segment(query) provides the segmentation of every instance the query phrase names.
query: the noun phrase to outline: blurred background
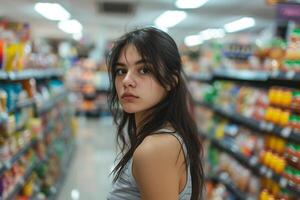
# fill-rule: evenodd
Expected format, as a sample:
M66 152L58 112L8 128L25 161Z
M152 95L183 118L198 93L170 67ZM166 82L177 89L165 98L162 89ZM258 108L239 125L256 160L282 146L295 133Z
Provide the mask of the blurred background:
M115 128L108 107L109 82L105 58L115 40L127 31L148 26L153 26L169 33L175 40L179 49L190 92L192 93L194 104L193 112L204 147L205 179L206 187L205 200L300 200L300 0L254 0L250 1L234 0L50 0L0 0L0 199L37 200L55 199L62 200L104 200L112 186L112 179L110 175L117 153Z

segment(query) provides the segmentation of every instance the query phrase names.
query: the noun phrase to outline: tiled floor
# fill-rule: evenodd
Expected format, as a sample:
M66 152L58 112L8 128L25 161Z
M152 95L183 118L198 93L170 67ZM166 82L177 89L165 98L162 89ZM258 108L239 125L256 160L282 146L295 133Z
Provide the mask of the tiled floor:
M60 193L58 200L105 200L107 195L110 190L112 177L108 177L116 155L115 146L115 129L112 124L112 120L109 116L108 118L92 119L79 118L78 122L79 126L77 138L77 149L74 157L70 165L69 171L63 187Z

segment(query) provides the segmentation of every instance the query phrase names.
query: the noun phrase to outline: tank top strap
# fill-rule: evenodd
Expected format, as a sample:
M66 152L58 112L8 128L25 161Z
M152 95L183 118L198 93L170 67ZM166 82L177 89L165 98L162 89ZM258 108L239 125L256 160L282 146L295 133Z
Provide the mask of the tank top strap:
M161 128L163 129L160 129L157 131L154 132L161 132L173 135L179 142L181 144L183 151L184 149L185 158L187 155L187 151L186 146L182 138L178 133L179 132L173 131L165 128Z

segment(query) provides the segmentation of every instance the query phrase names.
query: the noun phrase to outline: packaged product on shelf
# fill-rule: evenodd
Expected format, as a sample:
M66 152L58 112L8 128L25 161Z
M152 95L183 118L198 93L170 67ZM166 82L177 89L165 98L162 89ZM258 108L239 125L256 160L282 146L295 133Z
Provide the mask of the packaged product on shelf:
M6 91L1 88L0 91L0 112L7 112L7 95Z
M0 163L2 164L10 158L11 156L8 141L7 143L7 138L5 138L1 133L0 138Z
M249 58L252 56L253 52L253 46L250 44L232 43L228 43L230 44L225 44L223 50L222 67L226 67L224 68L229 69L243 70L248 69L251 67L249 63Z
M283 107L284 108L293 110L298 111L300 110L300 91L298 90L288 88L278 87L271 87L269 90L268 97L271 105Z
M30 33L30 29L28 23L19 23L6 20L0 20L1 34L2 38L0 38L1 42L0 43L0 51L1 69L8 71L21 71L26 64L28 54L27 47Z
M23 80L21 81L22 85L22 86L27 93L28 97L28 98L33 99L34 95L35 97L36 91L36 83L35 79L25 79L27 80Z
M207 196L206 196L208 200L213 200L220 199L229 200L234 199L234 196L226 189L224 185L220 184L214 184L216 185L212 185L210 191L207 191Z
M300 146L299 144L289 143L284 154L284 157L287 163L287 165L284 172L284 176L289 180L296 184L296 185L300 185Z
M291 31L289 35L288 41L288 45L285 56L284 61L284 70L287 71L291 71L300 72L300 47L299 43L300 39L300 27L299 25L295 25L295 26Z
M0 70L3 69L5 60L4 61L5 57L5 41L0 38Z
M25 184L23 187L22 191L20 192L22 192L22 196L20 197L19 195L18 199L21 200L23 196L23 199L27 199L31 197L32 197L32 196L34 192L34 185L35 179L34 175L31 175L29 179Z

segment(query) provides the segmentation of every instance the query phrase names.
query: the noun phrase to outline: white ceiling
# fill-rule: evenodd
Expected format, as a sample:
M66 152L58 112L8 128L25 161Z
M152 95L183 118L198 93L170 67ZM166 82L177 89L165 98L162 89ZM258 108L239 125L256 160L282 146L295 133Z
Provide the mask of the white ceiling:
M71 13L72 17L78 20L82 23L84 30L84 34L94 40L115 38L119 36L125 31L137 27L152 25L154 21L163 11L177 8L174 6L175 0L118 0L122 2L127 1L136 3L137 8L134 14L130 15L110 15L102 13L98 13L96 7L96 2L104 0L56 0L60 3ZM178 25L170 29L169 33L175 38L177 42L182 42L184 37L188 35L195 34L204 29L209 28L215 28L222 27L224 24L243 16L255 17L256 21L256 30L264 28L274 23L275 14L274 8L266 5L265 0L211 0L199 9L188 10L188 17ZM64 33L57 28L57 22L49 21L34 11L34 4L39 1L33 0L0 0L0 17L7 17L19 21L29 22L32 28L32 33L33 37L70 38L72 37ZM55 1L49 0L50 3Z

